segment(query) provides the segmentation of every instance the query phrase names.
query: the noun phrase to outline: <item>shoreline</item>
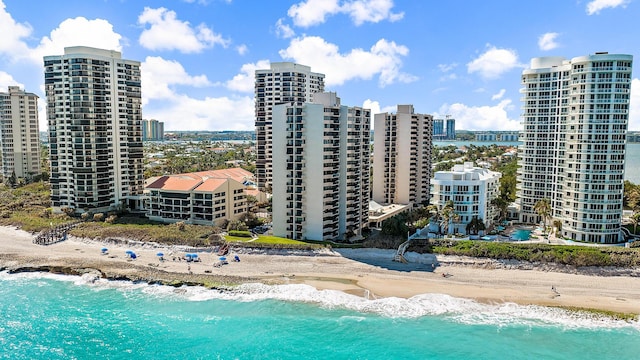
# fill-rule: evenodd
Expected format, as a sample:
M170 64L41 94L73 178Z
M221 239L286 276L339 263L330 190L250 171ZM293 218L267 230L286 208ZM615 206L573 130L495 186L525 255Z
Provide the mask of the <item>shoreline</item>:
M230 260L237 254L241 261L217 267L212 266L219 259L215 253L204 251L198 252L201 262L173 261L173 257L183 256L185 251L194 252L191 248L121 241L110 242L71 237L62 242L46 246L32 244L33 235L11 227L0 227L0 270L11 272L39 271L71 275L91 274L100 278L174 286L199 285L224 291L238 284L257 282L270 285L287 284L306 284L321 290L338 290L349 294L373 299L390 297L409 298L420 294L435 293L492 304L511 303L640 315L640 269L574 269L542 264L538 266L513 262L440 255L408 253L409 264L392 262L394 250L366 249L338 249L315 252L251 251L242 248L232 249L228 256ZM124 252L131 249L139 256L134 260L127 259ZM161 262L155 254L162 251L166 260ZM101 247L108 247L108 255L101 255Z

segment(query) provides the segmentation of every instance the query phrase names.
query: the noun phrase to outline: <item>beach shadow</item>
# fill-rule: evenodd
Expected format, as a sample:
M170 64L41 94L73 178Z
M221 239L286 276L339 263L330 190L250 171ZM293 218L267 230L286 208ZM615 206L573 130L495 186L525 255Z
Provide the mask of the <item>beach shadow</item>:
M395 254L395 250L386 251L380 250L373 254L365 250L357 249L335 249L333 250L345 258L377 267L389 270L408 272L434 272L438 265L437 259L433 256L433 266L431 262L427 263L414 261L410 258L406 263L402 262L398 262L393 260Z

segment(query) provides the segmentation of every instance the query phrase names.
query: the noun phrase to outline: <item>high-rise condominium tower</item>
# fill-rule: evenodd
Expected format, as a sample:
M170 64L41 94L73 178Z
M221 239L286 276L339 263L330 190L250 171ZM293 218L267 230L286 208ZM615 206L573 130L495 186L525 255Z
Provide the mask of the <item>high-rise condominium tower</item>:
M295 239L324 240L347 240L359 235L368 224L370 165L370 110L357 107L348 107L340 104L340 100L335 93L317 93L312 103L278 105L273 108L273 170L276 175L273 180L273 235Z
M164 123L154 119L144 119L142 123L142 134L143 140L160 141L164 140Z
M522 144L519 151L518 196L521 206L521 221L530 223L543 221L534 209L536 202L545 198L550 199L551 209L550 218L562 220L562 236L574 240L603 243L619 242L622 211L624 166L629 108L632 61L632 55L598 53L594 55L578 57L568 60L556 57L535 58L531 60L531 67L522 73L523 113L524 128L521 137Z
M67 47L62 55L44 57L51 168L51 197L54 210L67 207L81 211L103 211L125 207L136 209L141 207L141 196L144 187L143 164L140 62L122 59L120 52L86 47Z
M374 129L373 200L381 204L427 204L430 199L431 158L431 153L433 130L433 119L431 115L419 114L414 113L413 105L398 105L396 114L388 113L374 114Z
M313 93L324 91L324 74L312 73L310 67L289 62L271 63L270 69L255 70L255 110L256 144L257 157L256 162L256 180L260 189L270 189L272 185L272 139L273 135L272 122L273 117L272 110L275 105L282 104L293 104L301 107L303 103L311 101Z
M40 156L38 110L37 103L38 96L32 93L28 93L15 86L8 86L8 93L0 92L0 138L2 161L2 174L6 182L14 173L17 178L27 178L40 173Z

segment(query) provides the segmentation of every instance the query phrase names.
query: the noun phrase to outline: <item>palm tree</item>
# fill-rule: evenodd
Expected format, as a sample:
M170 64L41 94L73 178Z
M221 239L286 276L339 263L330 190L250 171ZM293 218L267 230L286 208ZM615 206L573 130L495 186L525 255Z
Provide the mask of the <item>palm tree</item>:
M634 227L633 235L634 234L635 236L636 232L636 229L638 224L640 224L640 212L635 212L630 216L629 220Z
M476 216L473 216L473 217L469 223L467 224L466 229L467 233L470 234L477 235L479 231L485 230L486 228L484 223L481 219Z
M502 197L496 197L498 198L495 198L491 201L491 205L495 206L499 211L499 216L498 221L501 222L505 219L507 214L509 203L509 201L508 201Z
M547 220L550 216L551 210L551 206L550 201L547 197L537 201L534 206L534 210L538 215L542 217L544 227L543 232L543 236L546 232L546 228Z
M452 200L449 200L443 207L440 214L440 225L446 229L446 234L449 234L451 221L455 221L459 217L454 211L454 204Z
M558 219L557 219L553 221L553 225L555 229L555 233L557 237L557 232L562 230L562 221Z

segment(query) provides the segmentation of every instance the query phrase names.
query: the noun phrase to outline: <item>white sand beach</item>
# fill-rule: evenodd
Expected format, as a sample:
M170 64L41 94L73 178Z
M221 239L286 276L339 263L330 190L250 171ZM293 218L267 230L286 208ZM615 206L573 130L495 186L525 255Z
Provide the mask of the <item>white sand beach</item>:
M71 237L65 241L47 246L32 244L33 236L26 232L7 227L0 227L0 267L8 270L44 266L99 269L110 278L139 278L148 281L178 279L185 281L201 282L205 279L230 278L243 282L261 282L270 284L303 283L322 289L334 289L361 296L378 297L401 297L406 298L425 293L438 293L490 303L514 302L520 304L574 307L640 314L640 269L634 269L614 275L606 274L606 270L593 269L589 275L573 273L569 270L561 272L539 267L524 267L517 264L507 264L489 260L408 253L409 264L392 262L394 250L352 249L328 250L311 254L262 254L256 251L247 254L245 249L232 249L227 258L229 263L218 268L212 265L220 260L217 254L204 251L197 252L200 262L173 261L173 257L183 257L186 252L182 248L149 244L116 244ZM127 259L125 250L133 250L138 257L134 260ZM159 261L158 252L163 252L165 261ZM108 247L108 254L102 254L101 247ZM232 261L237 253L241 262Z

